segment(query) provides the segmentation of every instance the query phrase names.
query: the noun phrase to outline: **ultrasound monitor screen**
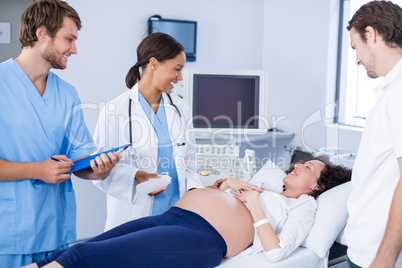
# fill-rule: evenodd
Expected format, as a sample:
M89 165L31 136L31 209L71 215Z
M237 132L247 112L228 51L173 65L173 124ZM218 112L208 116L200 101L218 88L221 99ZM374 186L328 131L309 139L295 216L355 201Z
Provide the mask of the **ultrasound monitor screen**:
M193 103L194 127L199 128L254 128L258 128L259 94L258 95L259 83L259 76L229 75L212 75L194 74L194 93Z

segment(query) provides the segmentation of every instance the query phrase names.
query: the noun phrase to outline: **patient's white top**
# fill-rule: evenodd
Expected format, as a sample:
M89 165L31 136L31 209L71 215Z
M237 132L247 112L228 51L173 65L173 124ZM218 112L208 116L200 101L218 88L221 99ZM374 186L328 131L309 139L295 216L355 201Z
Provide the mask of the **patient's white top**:
M288 198L278 193L267 191L265 191L259 195L260 202L265 213L272 227L279 238L280 242L280 248L264 252L266 259L270 262L276 262L283 259L289 255L300 246L310 231L314 222L315 215L317 207L317 203L315 199L308 195L303 195L298 198ZM243 256L263 251L263 248L259 238L257 230L255 230L255 235L253 245L236 256Z
M352 184L353 188L348 203L349 217L345 231L345 235L348 247L348 257L356 264L362 267L368 267L375 257L385 231L393 195L400 176L397 159L402 157L402 107L401 103L402 97L402 59L397 64L384 78L374 91L376 98L376 103L367 117L358 152L354 165L352 175ZM402 263L402 254L398 261Z

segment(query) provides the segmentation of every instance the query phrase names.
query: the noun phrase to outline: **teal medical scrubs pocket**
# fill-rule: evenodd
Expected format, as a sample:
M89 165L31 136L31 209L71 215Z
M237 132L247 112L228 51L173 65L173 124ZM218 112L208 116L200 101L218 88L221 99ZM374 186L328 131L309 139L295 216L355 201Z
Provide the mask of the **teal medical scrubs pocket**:
M4 230L0 231L0 248L9 248L11 244L13 248L12 250L14 249L15 245L16 233L15 227L16 229L16 201L14 200L6 200L0 199L0 220L1 224L0 224L3 228L7 228Z
M61 193L61 195L63 206L63 210L65 218L65 222L60 222L60 224L65 224L64 228L60 229L65 231L66 242L69 243L74 242L76 239L76 206L75 193L73 189L72 191L66 192Z

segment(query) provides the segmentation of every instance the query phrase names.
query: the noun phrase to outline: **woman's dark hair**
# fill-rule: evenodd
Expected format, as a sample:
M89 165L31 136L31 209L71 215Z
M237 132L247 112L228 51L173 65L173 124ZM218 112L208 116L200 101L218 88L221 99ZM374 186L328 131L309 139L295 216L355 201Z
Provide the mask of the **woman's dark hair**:
M314 190L310 195L316 198L321 194L326 191L334 187L344 183L350 181L351 179L352 170L342 165L336 165L331 163L326 155L321 155L305 161L297 162L302 163L313 160L317 160L325 164L325 168L321 172L317 182L319 190ZM290 166L289 170L285 171L286 174L290 173L294 168L295 163Z
M362 6L357 11L349 22L347 28L349 31L353 28L359 33L361 38L365 41L367 40L365 36L367 26L373 27L383 38L386 44L390 47L395 47L397 46L402 48L402 9L400 6L389 1L372 1Z
M130 68L126 77L126 85L130 90L140 79L140 72L139 68L142 67L144 70L152 57L156 58L160 62L175 58L178 55L183 51L184 51L184 47L175 39L169 35L164 33L152 33L145 38L139 45L137 49L137 63Z

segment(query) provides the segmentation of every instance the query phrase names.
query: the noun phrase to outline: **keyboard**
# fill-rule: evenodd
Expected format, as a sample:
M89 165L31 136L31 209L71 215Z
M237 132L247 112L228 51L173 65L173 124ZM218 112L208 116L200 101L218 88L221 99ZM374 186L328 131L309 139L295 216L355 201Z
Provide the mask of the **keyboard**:
M197 144L196 149L196 166L201 182L205 185L212 185L216 180L227 177L234 177L243 180L248 181L251 177L249 173L243 170L242 159L239 158L239 145L223 145L201 144Z

